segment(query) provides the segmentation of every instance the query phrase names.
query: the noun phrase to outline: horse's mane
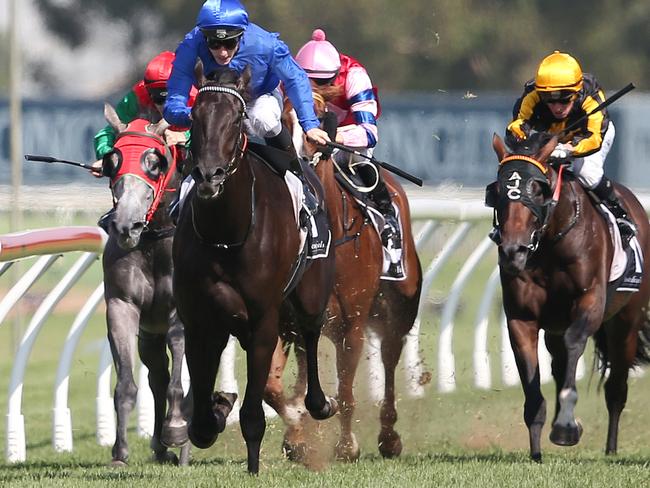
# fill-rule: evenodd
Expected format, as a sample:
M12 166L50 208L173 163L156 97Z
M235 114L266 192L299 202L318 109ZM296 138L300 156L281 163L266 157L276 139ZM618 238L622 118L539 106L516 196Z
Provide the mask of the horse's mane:
M504 141L510 153L520 155L533 156L539 153L542 147L548 143L552 137L552 135L546 132L540 132L534 131L525 139L518 139L509 132L507 133Z

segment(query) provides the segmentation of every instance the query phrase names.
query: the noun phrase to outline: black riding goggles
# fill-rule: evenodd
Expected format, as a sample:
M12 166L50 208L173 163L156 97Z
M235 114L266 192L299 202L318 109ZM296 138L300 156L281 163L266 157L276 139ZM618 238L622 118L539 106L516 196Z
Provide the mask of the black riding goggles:
M205 35L206 42L210 49L218 49L222 47L228 50L231 50L236 48L241 38L241 34L240 36L228 38L226 39L214 36Z
M575 100L576 94L572 92L564 91L554 91L550 92L539 92L540 100L544 103L556 103L566 105Z
M154 104L158 105L162 105L165 103L168 93L167 88L148 88L147 90L150 97Z

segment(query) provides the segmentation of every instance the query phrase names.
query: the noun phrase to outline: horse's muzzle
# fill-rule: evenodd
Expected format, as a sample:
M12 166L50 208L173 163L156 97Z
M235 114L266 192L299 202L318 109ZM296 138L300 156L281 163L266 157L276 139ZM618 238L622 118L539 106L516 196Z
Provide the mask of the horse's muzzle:
M135 248L139 244L142 233L145 228L145 222L134 222L127 225L123 225L113 220L113 228L116 232L118 245L123 249L128 251Z
M218 197L221 193L223 189L223 185L227 176L225 169L221 168L217 168L211 176L207 176L197 167L192 171L192 176L197 186L197 196L202 199L207 200Z
M498 249L498 256L499 267L507 273L513 275L518 275L525 269L530 251L530 247L520 244L501 244Z

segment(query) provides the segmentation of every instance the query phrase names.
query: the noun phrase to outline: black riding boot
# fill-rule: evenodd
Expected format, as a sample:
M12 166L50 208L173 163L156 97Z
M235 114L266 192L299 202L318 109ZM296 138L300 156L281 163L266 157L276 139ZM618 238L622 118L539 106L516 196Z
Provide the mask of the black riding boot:
M624 244L628 243L630 239L636 235L637 231L636 227L632 220L628 215L614 191L613 184L607 177L603 176L600 182L592 191L605 205L615 217Z
M289 170L299 178L303 185L305 204L310 215L314 215L318 207L318 202L310 187L304 174L301 165L300 160L295 150L291 136L287 128L283 126L280 133L273 137L268 137L264 139L268 145L287 152L291 156L291 160L289 164ZM303 225L304 216L301 214L301 225ZM308 220L309 215L305 216Z
M383 179L380 176L375 187L369 194L370 197L384 217L384 227L381 233L382 243L384 247L397 249L401 247L401 241L399 229L399 225L396 213L392 203L390 194Z

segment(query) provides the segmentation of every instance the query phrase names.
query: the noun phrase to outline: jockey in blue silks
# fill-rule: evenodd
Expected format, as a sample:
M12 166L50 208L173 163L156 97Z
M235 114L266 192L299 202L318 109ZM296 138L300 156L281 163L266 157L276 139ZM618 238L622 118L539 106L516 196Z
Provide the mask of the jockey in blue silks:
M202 60L204 72L208 74L220 66L227 66L242 73L246 66L251 66L251 80L250 85L254 99L247 109L248 118L245 122L245 129L249 134L266 139L267 144L295 154L290 133L281 123L283 99L279 86L281 81L285 92L297 112L300 125L310 139L322 145L329 140L328 134L319 128L319 123L314 111L311 87L307 75L292 57L288 48L276 33L270 33L255 24L249 22L247 12L239 0L208 0L203 5L198 15L196 27L187 34L176 50L176 56L168 83L168 95L164 110L164 118L173 125L188 127L191 123L191 110L188 105L190 89L196 83L194 69L198 57ZM298 161L296 157L290 166L294 173L303 176Z

